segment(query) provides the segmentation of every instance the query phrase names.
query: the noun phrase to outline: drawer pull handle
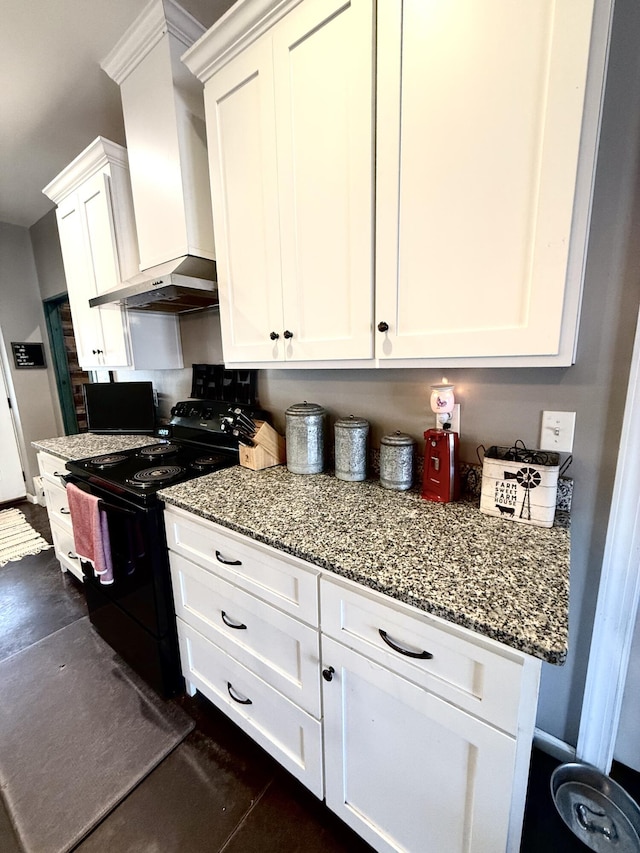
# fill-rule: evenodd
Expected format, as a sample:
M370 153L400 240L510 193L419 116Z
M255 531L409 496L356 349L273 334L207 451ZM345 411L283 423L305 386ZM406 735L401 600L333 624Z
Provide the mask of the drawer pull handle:
M331 666L321 671L324 679L328 682L332 682L335 671L335 669Z
M401 654L412 658L421 659L432 659L434 655L426 651L415 652L405 649L400 646L395 644L388 636L386 631L379 629L379 633L384 642L394 650Z
M59 511L62 514L70 514L70 510L66 508L62 507Z
M227 686L228 692L231 698L236 702L240 704L247 705L252 704L252 700L245 698L240 698L236 695L234 695L234 690L230 682L227 682Z
M68 551L68 552L67 556L72 559L77 560L79 559L79 557L71 551Z
M233 629L247 629L247 625L240 623L235 623L231 621L223 609L221 612L221 617L224 624Z
M61 472L55 471L53 475L60 478L64 477L66 472Z
M221 563L225 565L233 565L238 566L242 565L242 562L238 560L230 560L224 559L221 553L217 549L215 552L216 559Z

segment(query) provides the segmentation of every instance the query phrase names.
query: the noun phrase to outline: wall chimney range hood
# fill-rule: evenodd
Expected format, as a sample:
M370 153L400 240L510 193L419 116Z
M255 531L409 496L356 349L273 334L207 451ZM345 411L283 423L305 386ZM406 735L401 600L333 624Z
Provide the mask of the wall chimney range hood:
M141 273L116 290L102 294L88 301L91 307L117 303L130 309L172 313L184 313L218 306L218 292L215 280L216 270L216 262L188 255L156 266Z
M218 297L202 85L180 61L181 54L202 35L206 29L173 0L151 0L101 64L102 69L120 86L141 272L116 290L90 300L91 307L117 302L131 309L178 313L218 306Z

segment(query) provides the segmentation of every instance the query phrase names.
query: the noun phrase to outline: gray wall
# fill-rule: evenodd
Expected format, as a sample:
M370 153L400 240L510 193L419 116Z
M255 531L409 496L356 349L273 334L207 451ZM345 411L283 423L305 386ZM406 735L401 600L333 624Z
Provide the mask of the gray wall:
M23 463L27 480L27 490L33 494L33 477L38 474L36 453L31 446L31 441L59 434L61 418L50 354L33 253L28 229L0 222L0 331L8 358L10 383L13 387L15 408L14 413ZM11 341L18 342L44 342L47 369L15 369L11 355Z

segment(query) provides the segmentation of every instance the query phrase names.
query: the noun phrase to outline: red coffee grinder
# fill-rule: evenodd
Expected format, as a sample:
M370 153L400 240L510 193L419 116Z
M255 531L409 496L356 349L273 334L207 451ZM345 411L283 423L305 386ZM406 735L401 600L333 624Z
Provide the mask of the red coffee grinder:
M442 384L432 386L432 390L430 402L432 411L436 414L437 428L424 431L425 445L422 498L443 503L458 499L460 489L459 466L459 434L451 430L451 421L455 403L452 385L443 380Z

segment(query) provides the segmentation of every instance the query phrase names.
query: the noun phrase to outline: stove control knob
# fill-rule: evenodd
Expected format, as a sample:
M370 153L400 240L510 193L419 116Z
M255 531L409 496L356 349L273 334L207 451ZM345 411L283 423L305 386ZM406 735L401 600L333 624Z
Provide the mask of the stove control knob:
M199 416L199 412L198 408L194 407L192 407L189 411L189 416L194 417L195 417Z
M203 414L203 418L206 420L210 420L212 417L212 408L208 408L204 410Z

